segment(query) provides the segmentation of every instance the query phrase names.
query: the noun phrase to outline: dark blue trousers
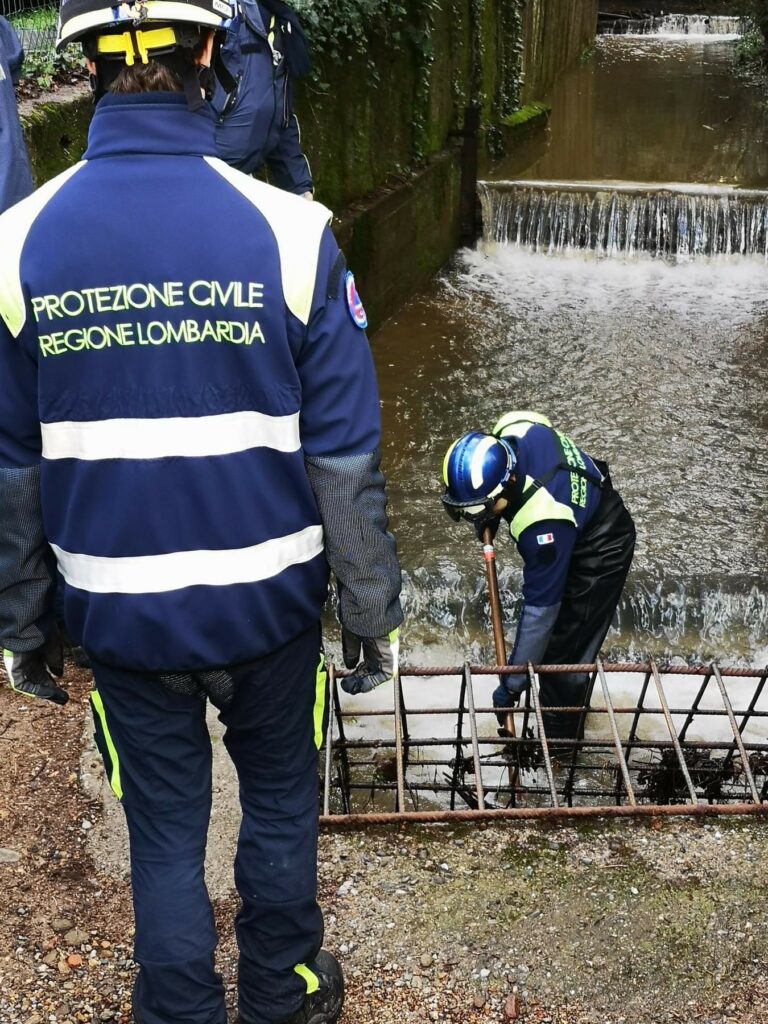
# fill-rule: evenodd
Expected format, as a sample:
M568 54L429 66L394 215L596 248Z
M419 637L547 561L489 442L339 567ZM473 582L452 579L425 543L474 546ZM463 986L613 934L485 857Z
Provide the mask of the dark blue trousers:
M112 788L122 801L129 829L135 925L135 957L140 969L134 993L134 1009L140 1024L226 1024L223 983L213 966L217 936L204 876L204 858L211 803L211 744L206 726L204 701L166 691L155 676L94 663L95 688L92 697L97 739ZM219 717L226 728L224 742L238 773L242 816L235 866L235 882L242 901L235 925L240 954L238 984L240 1013L244 1024L271 1024L295 1013L308 991L302 964L311 970L322 940L323 920L316 899L318 758L325 708L325 673L322 667L320 630L317 626L268 656L229 669L236 682L235 700Z

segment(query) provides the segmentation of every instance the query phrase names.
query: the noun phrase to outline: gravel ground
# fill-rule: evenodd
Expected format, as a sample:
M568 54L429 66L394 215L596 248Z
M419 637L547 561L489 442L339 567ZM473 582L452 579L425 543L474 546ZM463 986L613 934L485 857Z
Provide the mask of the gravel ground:
M399 1024L435 1021L472 1024L516 1019L531 1024L656 1024L699 1021L705 1024L768 1024L768 905L763 897L768 866L768 830L759 820L730 818L703 823L681 820L619 821L555 827L538 825L402 827L321 836L320 882L327 923L326 945L344 961L349 996L341 1024ZM86 673L70 669L67 682L73 698L64 710L24 701L3 688L0 692L0 758L4 782L0 800L0 1024L127 1024L132 981L130 892L119 857L106 862L91 837L109 835L93 785L81 786L83 736L89 683ZM230 924L237 902L231 894L216 898L216 911L223 937L218 955L234 1011L234 949ZM226 891L227 866L215 890Z

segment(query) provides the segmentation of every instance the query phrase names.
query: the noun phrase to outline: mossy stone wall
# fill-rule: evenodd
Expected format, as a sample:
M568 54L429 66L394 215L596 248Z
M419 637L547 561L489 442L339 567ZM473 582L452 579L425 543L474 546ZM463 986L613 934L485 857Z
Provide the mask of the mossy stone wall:
M93 105L89 89L84 88L71 91L61 98L43 100L32 105L28 104L22 109L22 121L35 182L38 186L69 167L80 159L86 147L88 125L92 114Z
M331 57L318 56L314 80L301 83L296 108L321 199L337 210L368 194L372 189L444 149L463 124L464 110L469 103L479 103L485 125L499 124L522 105L545 98L559 73L589 47L594 39L597 20L597 0L439 0L402 0L405 13L389 35L370 40L370 49L363 52L351 42Z
M574 0L568 3L561 0L529 0L525 8L523 34L524 44L522 63L522 103L545 99L562 69L580 57L593 43L597 18L597 0Z

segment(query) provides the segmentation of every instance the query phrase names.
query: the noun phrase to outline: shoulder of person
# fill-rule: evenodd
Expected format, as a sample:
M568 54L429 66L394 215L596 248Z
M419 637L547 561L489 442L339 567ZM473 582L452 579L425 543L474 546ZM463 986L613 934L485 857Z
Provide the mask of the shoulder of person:
M303 197L286 191L238 170L217 157L206 157L206 161L227 181L247 198L265 217L271 224L273 221L306 226L310 231L313 227L321 230L330 224L333 215L331 210L321 203L314 200L310 202Z

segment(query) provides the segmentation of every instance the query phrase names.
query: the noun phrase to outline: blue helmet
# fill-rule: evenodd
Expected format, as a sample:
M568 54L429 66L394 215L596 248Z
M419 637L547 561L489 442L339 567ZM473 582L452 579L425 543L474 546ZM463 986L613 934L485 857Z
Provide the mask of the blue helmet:
M444 505L453 518L465 517L478 518L488 513L497 500L502 496L515 470L517 459L514 449L507 440L474 430L463 435L450 446L444 458L442 475L446 490L442 497Z

